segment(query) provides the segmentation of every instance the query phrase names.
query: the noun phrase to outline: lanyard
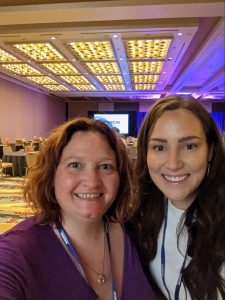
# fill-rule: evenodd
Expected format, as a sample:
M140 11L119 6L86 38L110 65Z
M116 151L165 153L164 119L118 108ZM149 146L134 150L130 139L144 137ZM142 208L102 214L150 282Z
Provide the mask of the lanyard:
M165 277L166 262L165 249L165 241L167 225L168 215L168 200L166 200L165 204L164 223L163 234L161 250L161 274L163 283L166 290L168 294L169 298L169 300L172 300L171 297L169 290L166 284ZM175 289L175 300L179 300L179 292L181 287L182 279L182 273L185 267L185 265L187 258L188 252L186 248L186 251L184 259L179 275L177 283ZM189 243L189 238L188 236L187 247Z
M88 282L79 257L69 240L69 239L59 219L57 219L56 224L57 229L65 245L70 253L74 258L82 274L86 280ZM104 230L106 235L108 248L109 250L109 256L111 256L111 245L109 233L108 226L106 221L104 221ZM112 290L113 300L118 300L116 289L115 280L112 271Z

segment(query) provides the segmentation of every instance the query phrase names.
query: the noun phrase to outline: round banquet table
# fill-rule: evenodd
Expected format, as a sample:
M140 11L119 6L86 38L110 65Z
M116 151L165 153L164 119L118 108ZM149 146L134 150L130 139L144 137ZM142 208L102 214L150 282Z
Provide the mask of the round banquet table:
M4 162L12 162L14 167L14 176L20 176L20 177L25 175L26 167L27 167L26 160L26 153L21 151L17 151L15 152L11 152L3 155L2 160ZM7 174L9 174L8 172L11 172L10 175L12 175L12 173L11 170L8 169L7 172Z

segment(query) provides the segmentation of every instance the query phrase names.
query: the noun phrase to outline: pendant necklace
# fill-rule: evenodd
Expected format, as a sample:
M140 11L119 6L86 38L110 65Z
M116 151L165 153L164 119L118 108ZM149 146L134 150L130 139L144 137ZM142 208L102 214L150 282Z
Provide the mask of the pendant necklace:
M101 285L107 282L107 278L105 274L104 275L105 256L106 248L105 250L106 238L106 233L105 222L104 225L104 250L103 259L102 268L101 272L97 272L94 268L87 263L82 260L78 255L72 245L61 223L59 219L56 222L56 226L59 233L63 241L71 255L73 256L81 272L87 281L87 279L81 263L85 264L88 268L98 276L97 279L97 283Z
M95 270L89 265L87 263L83 262L83 264L85 264L93 271L98 275L97 283L101 285L107 282L107 278L104 273L105 250L105 246L106 242L108 247L110 260L110 265L112 269L111 260L111 244L110 240L109 233L108 225L106 220L104 220L104 248L103 263L102 272L100 273ZM80 270L87 282L88 283L85 273L81 264L81 260L70 242L70 241L59 219L57 219L55 223L58 231L65 245L70 253L74 258ZM117 294L115 281L112 270L111 269L112 277L112 294L113 300L118 300L118 296ZM106 241L105 243L105 239L106 237Z
M97 283L102 284L106 283L107 279L104 273L104 269L105 255L105 242L106 244L105 239L106 234L105 231L105 226L104 229L104 250L102 267L102 271L100 273L98 272L91 266L88 263L84 262L80 257L80 261L88 267L93 272L98 275Z

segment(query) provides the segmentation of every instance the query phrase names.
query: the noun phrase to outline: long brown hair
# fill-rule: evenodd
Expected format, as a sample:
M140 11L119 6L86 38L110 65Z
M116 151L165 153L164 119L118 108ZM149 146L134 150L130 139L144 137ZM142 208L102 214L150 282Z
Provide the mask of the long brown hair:
M24 189L24 195L25 199L37 216L40 223L48 222L53 223L60 214L60 208L55 196L54 181L56 170L61 158L62 152L65 147L69 142L73 134L79 131L92 131L100 133L104 138L116 155L117 167L120 178L120 186L116 198L111 206L106 213L106 216L110 219L117 222L123 222L132 216L136 208L135 202L132 202L133 196L132 174L130 164L127 156L127 152L124 144L116 134L105 123L87 118L81 117L69 121L63 124L52 131L41 148L35 167L32 168L28 175Z
M187 252L193 257L190 263L184 270L182 276L182 280L191 295L191 299L202 300L202 299L213 300L217 300L217 292L219 291L225 300L225 283L221 276L221 269L225 262L225 155L220 133L210 114L195 99L184 97L170 96L162 99L151 108L144 121L138 137L137 149L137 162L135 171L137 186L137 198L139 198L141 203L139 211L133 221L137 226L137 232L135 237L145 270L147 270L149 261L153 260L157 251L157 242L160 229L163 221L164 209L164 196L151 179L149 173L147 165L147 149L148 139L158 118L167 110L175 110L181 108L191 111L199 120L202 124L207 141L208 148L213 150L209 171L200 185L198 195L192 204L187 210L185 214L185 224L188 228L191 236L191 244ZM194 226L191 222L194 211L198 213ZM182 233L182 226L178 231Z

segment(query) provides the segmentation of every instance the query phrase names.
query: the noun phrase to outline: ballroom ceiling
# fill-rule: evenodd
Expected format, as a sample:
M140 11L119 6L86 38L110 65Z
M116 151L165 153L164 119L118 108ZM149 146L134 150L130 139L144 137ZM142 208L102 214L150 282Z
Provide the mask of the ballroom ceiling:
M140 101L148 99L156 99L167 94L189 94L200 100L215 101L225 101L225 43L224 39L225 27L224 13L225 5L223 1L210 1L206 3L202 1L152 1L46 1L4 1L0 2L0 78L2 78L43 94L50 95L67 102L74 101Z

